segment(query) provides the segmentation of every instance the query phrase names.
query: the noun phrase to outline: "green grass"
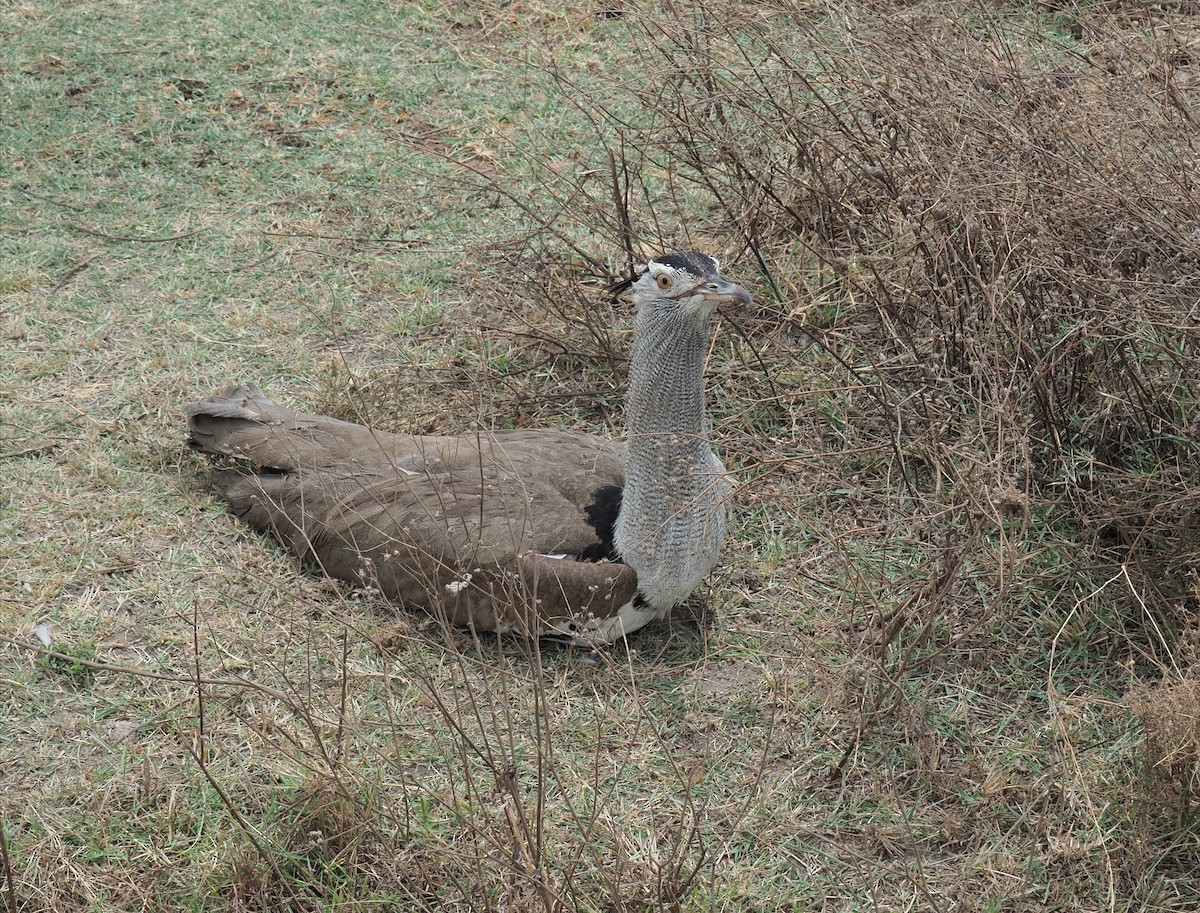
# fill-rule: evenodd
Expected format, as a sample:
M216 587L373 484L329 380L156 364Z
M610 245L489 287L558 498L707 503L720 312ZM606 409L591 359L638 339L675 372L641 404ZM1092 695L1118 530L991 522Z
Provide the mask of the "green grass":
M1071 521L1035 507L1029 527L1000 541L977 535L944 602L915 601L912 623L881 642L878 621L922 589L974 519L966 510L915 519L880 426L863 418L871 381L781 332L763 347L780 394L773 403L741 341L718 340L713 401L720 442L741 483L736 531L711 590L674 620L600 656L446 631L302 569L277 546L236 523L207 491L208 467L184 449L180 405L234 378L252 380L283 400L422 431L546 423L608 431L619 424L621 370L605 361L606 344L623 353L626 325L600 338L538 308L536 262L601 315L584 255L617 268L605 149L619 142L590 105L631 122L646 115L627 90L658 78L637 49L639 7L613 17L561 3L32 2L0 7L0 597L0 807L19 910L310 910L1190 910L1197 886L1195 829L1163 823L1126 695L1151 681L1152 627L1128 616L1121 581L1103 590L1063 544ZM782 291L778 312L842 337L836 355L859 367L879 356L852 337L856 304L811 255L786 241L763 253ZM741 255L725 271L771 297L754 264L702 193L645 164L646 196L679 195L641 235L717 245ZM76 662L41 659L29 646L40 623ZM1027 572L1015 585L1000 564L971 563L979 554L1000 555ZM564 344L528 342L530 328Z

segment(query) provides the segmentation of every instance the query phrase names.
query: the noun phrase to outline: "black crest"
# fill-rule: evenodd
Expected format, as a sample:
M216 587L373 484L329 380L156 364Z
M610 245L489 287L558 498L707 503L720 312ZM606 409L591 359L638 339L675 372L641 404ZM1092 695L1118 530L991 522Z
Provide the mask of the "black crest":
M717 275L719 267L717 260L700 252L689 251L672 253L655 258L653 262L677 269L683 270L699 278Z

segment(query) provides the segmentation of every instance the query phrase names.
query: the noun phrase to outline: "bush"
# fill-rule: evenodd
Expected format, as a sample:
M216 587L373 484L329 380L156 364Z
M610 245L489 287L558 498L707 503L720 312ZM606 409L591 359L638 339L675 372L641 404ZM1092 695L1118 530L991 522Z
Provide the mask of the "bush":
M987 579L994 611L1011 591L1013 567L1023 568L1022 587L1062 588L1065 561L1092 587L1124 568L1133 627L1156 632L1135 651L1169 649L1193 608L1191 570L1200 558L1196 531L1200 240L1194 116L1186 93L1187 35L1144 28L1137 5L1081 6L1043 18L993 5L864 3L826 15L799 1L701 4L662 18L629 19L630 39L650 76L623 87L625 103L604 105L614 87L593 90L560 71L556 76L606 147L576 184L549 185L559 221L530 234L518 269L544 301L563 265L545 254L582 225L635 256L644 249L714 243L760 271L763 305L750 318L754 346L786 381L803 339L818 352L811 360L831 383L858 393L824 409L839 412L821 435L830 458L851 463L854 474L903 499L893 503L936 547L930 561ZM752 427L735 441L744 466L777 462L790 441ZM743 371L734 398L762 406L761 377ZM772 397L793 410L804 394L791 382ZM598 259L581 257L576 270L595 276Z

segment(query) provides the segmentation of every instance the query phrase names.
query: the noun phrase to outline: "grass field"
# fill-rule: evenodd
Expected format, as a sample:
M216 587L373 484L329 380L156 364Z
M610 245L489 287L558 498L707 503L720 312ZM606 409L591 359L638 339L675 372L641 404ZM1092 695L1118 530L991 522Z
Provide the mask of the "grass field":
M1200 122L1200 16L1188 4L888 2L557 3L34 0L0 5L0 862L0 910L973 911L1194 911L1200 904L1200 849L1194 797L1200 754L1200 536L1200 197L1194 149ZM739 482L734 533L709 588L670 621L598 654L450 631L317 575L230 517L208 490L209 464L186 450L180 405L235 379L254 381L279 400L402 431L563 425L619 435L630 315L601 292L638 255L692 246L713 252L757 302L720 329L709 363L716 445Z

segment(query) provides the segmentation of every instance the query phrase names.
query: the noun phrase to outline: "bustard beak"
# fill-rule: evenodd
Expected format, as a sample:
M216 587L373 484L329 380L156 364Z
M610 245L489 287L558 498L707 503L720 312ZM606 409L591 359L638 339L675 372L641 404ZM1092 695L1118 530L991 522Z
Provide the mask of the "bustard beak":
M742 286L717 277L701 284L692 297L692 312L709 316L721 305L748 305L752 303L751 294Z

